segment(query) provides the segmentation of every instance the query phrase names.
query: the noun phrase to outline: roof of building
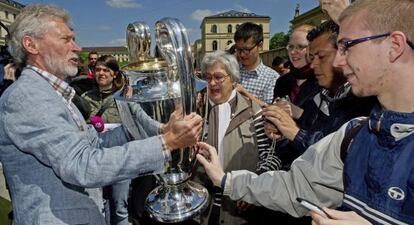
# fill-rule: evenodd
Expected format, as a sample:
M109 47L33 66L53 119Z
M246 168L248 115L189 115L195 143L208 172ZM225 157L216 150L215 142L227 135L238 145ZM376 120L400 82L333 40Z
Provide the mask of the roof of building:
M98 53L103 52L126 52L128 51L127 47L123 46L113 46L111 47L82 47L82 52L84 52L97 51Z
M269 16L257 15L255 13L249 12L243 12L232 10L229 11L210 16L205 17L205 19L208 18L237 18L241 17L256 18L269 18Z
M22 4L12 0L0 0L0 3L3 3L11 6L17 8L22 8L26 6Z

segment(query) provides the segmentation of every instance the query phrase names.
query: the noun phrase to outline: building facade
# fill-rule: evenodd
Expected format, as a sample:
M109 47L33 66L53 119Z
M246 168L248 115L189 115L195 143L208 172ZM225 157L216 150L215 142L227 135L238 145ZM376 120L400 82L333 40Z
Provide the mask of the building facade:
M16 17L20 12L24 5L12 0L0 0L0 21L2 25L0 27L0 46L4 46L6 41L6 36L8 33L8 28L13 21L14 23L14 21Z
M291 25L291 29L295 29L297 27L301 25L307 24L310 25L317 26L326 21L329 20L329 16L323 12L319 6L316 7L308 11L301 14L300 13L299 5L297 5L293 19L290 21ZM264 64L270 66L274 58L274 57L278 56L286 58L288 58L288 54L285 48L278 48L280 49L275 49L261 52L261 57Z
M201 40L196 40L196 55L195 53L196 62L201 62L202 57L207 53L217 50L224 50L230 44L234 42L234 34L239 25L246 22L250 22L258 24L263 27L264 38L263 47L263 51L269 50L270 28L270 16L265 16L257 15L254 13L240 12L233 10L225 12L216 15L205 17L202 22L201 27Z
M315 26L317 26L326 21L329 20L329 16L323 12L319 6L316 7L308 11L294 17L292 21L291 19L292 29L293 29L301 25L307 24Z

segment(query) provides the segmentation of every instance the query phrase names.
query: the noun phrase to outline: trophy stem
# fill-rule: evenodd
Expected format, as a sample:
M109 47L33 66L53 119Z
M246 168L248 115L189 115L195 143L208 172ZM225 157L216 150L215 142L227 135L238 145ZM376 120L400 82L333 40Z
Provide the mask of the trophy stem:
M148 196L145 203L145 207L150 217L160 222L173 223L180 222L192 218L200 213L208 206L209 196L208 191L202 186L192 181L188 181L183 183L173 185L164 183L153 190Z

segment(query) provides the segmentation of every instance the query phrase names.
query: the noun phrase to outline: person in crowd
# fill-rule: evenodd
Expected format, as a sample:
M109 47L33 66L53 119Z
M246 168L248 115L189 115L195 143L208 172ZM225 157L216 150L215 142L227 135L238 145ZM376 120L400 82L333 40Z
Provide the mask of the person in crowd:
M376 96L379 102L373 109L369 117L354 119L344 125L337 131L327 136L313 145L293 163L289 172L271 171L258 176L248 171L235 171L224 173L219 162L214 148L201 143L206 158L201 155L197 156L215 185L222 188L224 194L235 200L241 199L250 203L261 205L275 210L287 212L295 216L303 216L309 211L300 205L296 198L301 197L321 206L333 208L341 206L341 211L324 209L329 217L325 218L312 211L313 224L414 224L413 201L414 178L412 173L414 166L411 162L414 157L414 100L411 95L414 84L413 73L414 65L414 30L412 24L413 19L414 2L410 0L357 0L345 9L339 18L340 31L337 42L338 48L334 62L334 67L340 67L352 87L352 92L357 96ZM340 147L348 138L348 143L344 148ZM270 118L276 124L279 118ZM350 131L356 131L350 136Z
M236 56L240 64L240 86L238 90L247 96L251 95L258 99L260 105L268 104L272 102L273 96L272 91L279 76L273 69L264 65L260 57L260 51L263 47L263 28L255 23L247 22L240 25L236 31L234 36L235 44L235 50Z
M289 73L290 69L290 64L289 60L286 59L279 56L277 56L273 59L272 64L272 69L273 69L279 74L282 76L288 73Z
M261 107L246 97L237 92L235 88L240 79L239 65L234 55L219 50L208 54L203 59L201 65L201 70L208 84L207 89L209 104L209 110L207 123L208 125L206 137L206 141L217 149L219 157L220 163L226 171L240 169L244 169L255 172L260 172L279 169L280 165L279 160L269 153L269 141L264 131L263 124L262 111ZM249 221L249 215L251 218L253 210L241 211L238 206L242 207L244 203L232 201L228 198L222 198L221 193L214 190L212 185L201 166L195 175L195 179L201 181L212 193L214 197L201 224L243 224Z
M67 81L70 85L72 87L73 87L76 93L76 101L77 105L80 105L78 97L82 95L84 93L91 90L98 89L98 86L95 79L96 66L96 62L98 57L98 53L95 51L91 51L88 55L88 65L84 66L82 62L81 58L79 58L78 69L77 75L73 77L68 78Z
M15 224L104 224L102 195L100 187L124 180L133 178L142 174L161 173L164 169L164 164L171 159L170 150L192 145L196 142L201 130L201 117L195 114L174 118L165 124L155 123L158 135L138 141L129 141L127 135L122 127L99 134L92 127L87 125L78 110L71 101L75 91L64 81L66 76L74 76L77 72L78 54L81 50L74 40L74 33L70 25L70 16L66 11L56 6L44 4L35 4L25 6L10 27L12 56L16 64L24 68L18 80L8 88L0 99L0 158L11 195Z
M113 93L118 90L124 85L122 72L120 71L118 63L114 57L107 55L105 55L98 58L95 63L95 80L98 86L98 89L93 89L82 94L82 99L89 104L89 112L87 118L85 118L90 124L92 116L101 120L97 121L92 121L94 126L100 131L111 129L121 124L121 116L116 103L113 97ZM104 188L104 198L107 199L106 216L108 224L119 225L128 225L128 197L130 180L125 180ZM112 124L112 128L108 126Z
M279 78L277 81L273 91L273 102L278 98L283 98L287 96L294 105L301 107L305 101L319 91L319 87L316 81L313 71L310 67L308 58L307 57L307 48L309 43L305 36L315 27L308 25L301 25L293 30L291 35L290 35L288 44L286 48L288 52L289 59L291 63L290 72Z
M115 101L113 97L114 92L118 91L124 84L124 78L122 72L120 71L118 63L114 57L107 55L105 55L98 58L96 62L94 79L98 87L99 88L90 90L82 94L81 96L90 106L90 110L89 117L85 118L87 122L91 123L90 118L93 116L97 116L101 117L104 123L115 124L120 124L121 120L119 114Z
M88 63L86 70L88 78L95 79L95 75L94 77L96 70L96 64L98 57L98 53L95 51L90 51L88 55L88 59L89 65Z
M376 97L370 97L360 98L353 95L351 89L351 84L347 81L341 69L333 66L333 62L338 48L336 43L339 30L339 26L330 19L312 30L308 34L310 67L314 72L316 78L322 90L310 98L302 105L304 112L297 122L293 120L291 116L282 109L275 105L268 106L264 111L265 116L281 117L276 124L277 129L271 129L271 123L266 124L266 128L270 128L267 132L268 134L277 133L276 130L284 137L286 137L285 141L277 146L277 151L285 153L285 157L281 157L288 169L293 160L303 153L308 147L339 128L350 119L361 116L368 116L376 101Z

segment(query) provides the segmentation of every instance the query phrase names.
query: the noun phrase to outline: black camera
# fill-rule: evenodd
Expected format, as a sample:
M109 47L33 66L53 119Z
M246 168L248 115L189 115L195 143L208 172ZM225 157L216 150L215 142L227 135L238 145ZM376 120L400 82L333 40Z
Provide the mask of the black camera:
M12 63L13 61L12 57L8 50L8 46L6 45L4 46L0 46L0 64L4 65L2 66L9 64L7 63Z

